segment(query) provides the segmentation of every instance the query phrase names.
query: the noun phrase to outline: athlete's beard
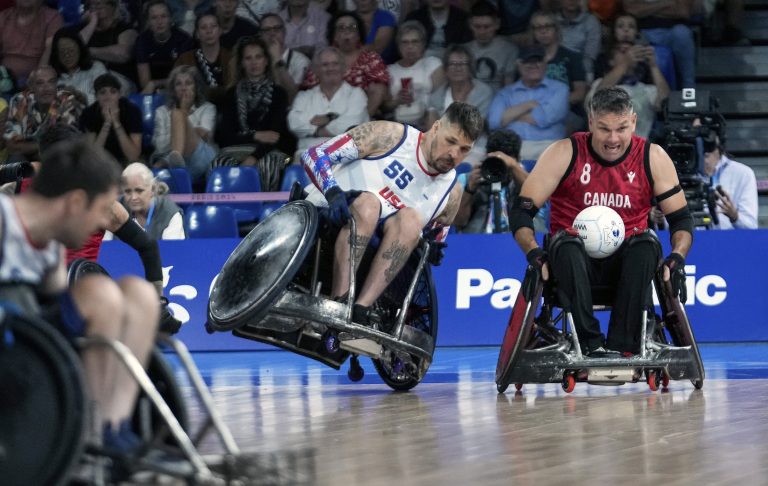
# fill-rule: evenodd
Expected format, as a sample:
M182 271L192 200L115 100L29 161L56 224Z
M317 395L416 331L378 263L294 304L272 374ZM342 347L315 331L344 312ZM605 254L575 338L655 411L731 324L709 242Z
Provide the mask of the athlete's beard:
M453 167L452 159L449 157L440 157L433 160L433 155L437 150L437 140L433 139L430 145L429 155L427 158L427 165L434 170L439 173L446 173L450 171ZM443 169L437 163L442 160L446 161L447 168Z

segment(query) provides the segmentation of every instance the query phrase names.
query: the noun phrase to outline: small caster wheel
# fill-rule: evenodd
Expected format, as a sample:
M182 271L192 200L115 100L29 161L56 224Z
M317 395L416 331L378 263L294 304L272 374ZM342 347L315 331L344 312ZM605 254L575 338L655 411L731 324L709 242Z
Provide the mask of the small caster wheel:
M206 321L205 326L205 331L209 334L214 334L215 330L211 324L211 323Z
M340 342L337 335L334 333L328 333L325 338L324 341L326 351L331 354L338 352L340 346Z
M356 382L360 381L364 376L364 369L360 366L358 356L353 356L350 360L350 367L347 373L348 377L351 381Z
M696 390L698 390L702 389L703 385L703 379L692 379L691 382Z
M497 389L498 393L503 394L507 389L509 384L507 383L497 383Z
M515 383L515 387L516 391L521 391L523 387L523 383Z
M562 389L567 393L571 393L575 389L575 385L576 381L573 374L565 374L561 383Z
M669 375L665 372L661 370L661 380L662 390L668 390L669 382L670 384L670 379Z
M402 372L404 368L404 364L402 360L399 358L395 357L392 361L392 367L391 365L392 372L393 374L398 375Z
M661 379L660 378L658 372L654 371L649 371L647 377L647 382L649 387L651 391L657 391L659 387Z

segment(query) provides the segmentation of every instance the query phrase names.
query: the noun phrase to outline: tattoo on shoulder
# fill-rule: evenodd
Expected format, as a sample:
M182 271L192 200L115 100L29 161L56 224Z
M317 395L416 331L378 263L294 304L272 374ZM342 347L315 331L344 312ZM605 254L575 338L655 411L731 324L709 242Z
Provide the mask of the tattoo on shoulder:
M367 156L384 154L395 146L399 142L402 137L403 131L403 126L396 123L385 121L375 121L363 123L352 129L348 132L349 136L353 139L357 147L361 157Z

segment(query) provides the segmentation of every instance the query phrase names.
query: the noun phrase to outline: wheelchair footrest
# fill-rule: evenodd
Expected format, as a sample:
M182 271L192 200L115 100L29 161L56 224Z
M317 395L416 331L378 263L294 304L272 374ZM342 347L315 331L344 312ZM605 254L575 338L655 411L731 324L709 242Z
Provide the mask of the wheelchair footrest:
M309 327L314 333L323 334L329 330L339 333L340 337L346 333L356 339L367 339L377 343L384 348L400 351L423 359L431 361L435 346L434 339L428 334L412 326L405 325L400 340L390 334L346 321L348 308L345 303L340 303L324 298L289 290L285 292L264 319L265 323L273 319L293 319L307 323L305 327ZM248 326L251 335L260 332L259 327L269 327L260 323Z
M665 347L645 358L639 356L608 358L592 358L584 357L577 359L574 355L558 350L523 350L514 368L510 374L507 383L560 383L567 371L587 370L587 381L599 383L623 383L627 381L637 381L638 371L656 369L663 369L671 380L700 379L695 355L690 347Z

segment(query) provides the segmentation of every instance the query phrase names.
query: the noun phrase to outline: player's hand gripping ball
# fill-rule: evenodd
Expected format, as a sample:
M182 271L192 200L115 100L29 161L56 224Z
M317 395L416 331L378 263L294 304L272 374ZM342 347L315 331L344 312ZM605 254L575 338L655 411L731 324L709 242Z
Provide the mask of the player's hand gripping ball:
M585 245L586 253L592 258L600 259L608 257L616 251L624 241L625 233L624 222L616 211L606 206L597 206L586 207L575 218L572 225Z

